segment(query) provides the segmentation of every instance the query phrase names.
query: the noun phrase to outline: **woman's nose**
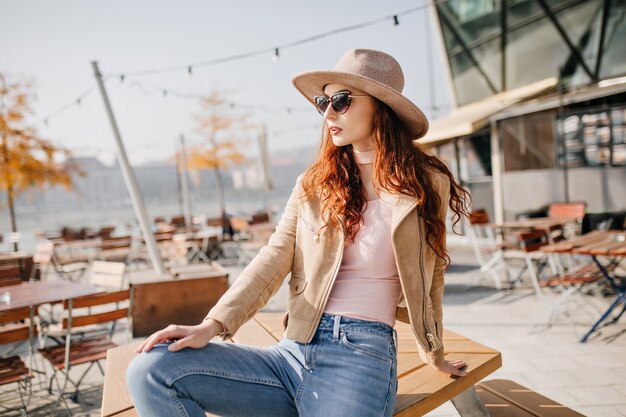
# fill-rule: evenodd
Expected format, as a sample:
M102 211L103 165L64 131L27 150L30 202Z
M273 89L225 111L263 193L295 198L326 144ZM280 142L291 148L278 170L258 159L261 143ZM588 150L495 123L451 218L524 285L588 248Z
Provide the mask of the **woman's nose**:
M324 119L334 120L337 118L337 114L334 110L332 106L332 105L329 104L325 112L324 113Z

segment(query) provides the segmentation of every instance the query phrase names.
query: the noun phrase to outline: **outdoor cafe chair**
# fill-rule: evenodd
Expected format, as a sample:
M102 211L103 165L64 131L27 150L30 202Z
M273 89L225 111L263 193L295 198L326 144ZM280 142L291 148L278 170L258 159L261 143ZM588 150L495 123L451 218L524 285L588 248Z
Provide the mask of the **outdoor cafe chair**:
M569 203L551 203L548 208L548 217L555 219L570 219L573 221L566 224L558 230L552 232L550 239L553 243L581 233L583 217L585 217L587 204L584 202L571 202Z
M131 313L131 289L64 300L63 305L67 315L62 321L62 327L65 332L64 343L52 346L47 346L39 349L40 354L50 363L53 372L49 382L48 392L53 393L53 383L58 391L58 403L63 402L68 410L66 400L68 396L77 402L79 388L85 377L92 367L97 366L104 376L104 371L100 362L106 358L106 351L110 348L117 346L112 340L118 321L126 319L126 330L130 333ZM87 367L78 378L70 378L71 369L83 365ZM81 329L88 329L84 332L76 332ZM71 384L72 392L68 392ZM63 374L63 381L59 380Z
M513 260L519 260L523 261L523 266L520 270L517 277L512 283L514 285L522 280L525 272L528 271L533 286L536 293L539 297L543 296L542 288L539 277L549 264L552 273L550 277L556 275L558 272L549 260L548 256L539 250L543 246L549 244L547 236L545 232L541 230L531 230L529 231L523 231L516 233L518 246L518 249L508 249L504 251L503 255L505 262L509 263Z
M509 276L508 265L504 262L503 255L503 244L498 243L494 226L490 223L488 213L483 209L476 209L471 212L469 218L470 227L468 229L468 233L475 257L480 266L480 273L490 276L494 281L497 290L502 289L502 282L499 272L503 271Z
M33 311L28 307L21 307L0 312L0 386L16 383L22 409L27 416L28 412L28 405L32 396L33 362L33 343L36 330L33 323L34 319ZM22 344L27 342L28 348L28 366L19 354L11 355L16 348L16 344ZM13 409L8 406L9 399L0 398L0 408L9 411ZM9 395L15 391L8 391Z
M21 279L20 270L18 265L2 265L0 268L0 287L21 284Z
M65 263L60 261L56 256L54 250L54 242L46 240L37 244L33 258L34 265L31 271L31 279L35 276L36 270L39 270L42 276L50 266L60 278L75 282L79 281L89 266L89 263L81 261L79 262L71 262Z
M126 265L120 262L94 261L91 266L91 270L88 278L89 284L103 289L109 292L121 290L128 286L125 273ZM59 303L55 304L46 304L39 306L40 344L45 345L46 338L50 338L60 343L64 337L65 331L61 326L61 322L64 311L62 304Z

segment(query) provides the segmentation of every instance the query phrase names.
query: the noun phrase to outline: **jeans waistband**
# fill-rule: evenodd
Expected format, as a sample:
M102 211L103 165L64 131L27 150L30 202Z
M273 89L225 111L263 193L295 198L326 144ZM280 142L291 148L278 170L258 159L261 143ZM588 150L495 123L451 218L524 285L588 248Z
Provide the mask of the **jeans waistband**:
M358 329L364 331L388 335L392 337L394 341L396 349L398 345L397 338L397 332L394 328L383 322L366 320L331 314L323 313L317 329L332 330L334 339L338 339L339 329Z

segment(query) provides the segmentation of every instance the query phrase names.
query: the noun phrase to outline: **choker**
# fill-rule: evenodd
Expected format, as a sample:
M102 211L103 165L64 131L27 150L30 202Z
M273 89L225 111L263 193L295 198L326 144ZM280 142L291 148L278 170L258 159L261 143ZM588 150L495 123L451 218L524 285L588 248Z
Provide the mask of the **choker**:
M369 164L374 162L375 156L375 150L372 150L364 152L359 152L355 150L353 150L353 154L355 159L355 162L360 165L361 164Z

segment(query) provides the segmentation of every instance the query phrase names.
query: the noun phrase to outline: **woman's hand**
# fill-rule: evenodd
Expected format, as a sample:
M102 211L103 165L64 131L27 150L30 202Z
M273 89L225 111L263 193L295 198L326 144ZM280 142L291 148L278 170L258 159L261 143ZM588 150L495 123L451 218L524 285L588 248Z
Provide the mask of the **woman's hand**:
M155 344L175 340L177 340L168 346L168 350L174 352L182 349L186 347L195 348L201 348L207 345L211 339L216 336L222 331L223 327L221 323L212 319L207 319L200 324L195 326L171 325L161 330L154 333L143 342L139 346L136 350L137 353L147 352L153 348Z
M468 364L462 360L456 360L451 362L446 360L444 363L438 366L436 365L432 365L439 371L448 374L458 376L465 376L468 374L460 369L464 367Z

